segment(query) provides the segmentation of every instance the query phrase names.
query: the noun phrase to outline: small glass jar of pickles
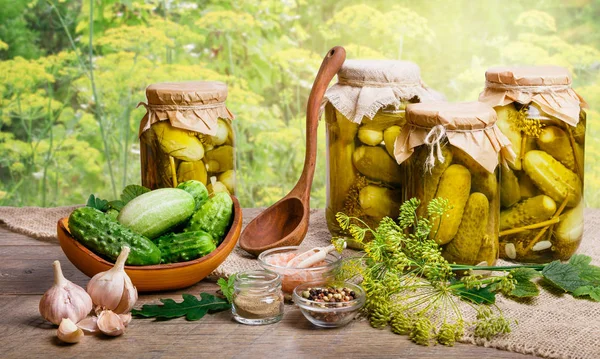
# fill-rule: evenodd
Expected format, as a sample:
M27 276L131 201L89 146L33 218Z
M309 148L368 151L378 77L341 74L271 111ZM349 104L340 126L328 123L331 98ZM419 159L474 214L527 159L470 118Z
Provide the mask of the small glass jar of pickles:
M510 158L514 155L510 149L510 143L496 125L496 114L492 107L479 102L457 103L436 103L408 104L406 111L407 123L395 143L395 157L398 163L402 164L404 193L403 200L418 198L421 202L417 214L421 217L428 217L427 206L434 197L448 200L448 209L443 215L430 218L432 225L430 235L442 248L442 254L451 263L471 265L494 265L498 256L498 224L500 207L499 176L499 165L502 152Z
M520 67L495 67L486 71L486 86L479 100L494 107L498 115L498 126L511 142L517 157L502 170L500 229L500 254L503 258L525 262L545 263L556 259L565 260L571 257L578 247L583 235L583 207L584 156L586 115L582 108L588 105L571 87L571 77L567 69L556 66L524 66Z
M327 194L326 217L329 230L333 236L348 236L339 226L335 217L336 213L340 212L357 217L373 227L385 216L397 218L401 201L400 181L401 173L400 167L394 160L394 143L405 122L404 109L408 103L438 100L442 98L439 94L425 87L421 80L419 67L412 62L383 60L347 60L338 73L338 82L326 91L325 97L325 111L327 138ZM358 244L349 239L349 247L359 248Z
M141 177L143 186L153 189L167 187L176 187L179 183L189 180L197 180L207 185L209 192L227 192L233 195L236 189L235 166L235 139L231 121L235 118L226 107L227 86L220 82L197 81L199 82L160 83L149 85L146 90L147 103L142 103L147 111L140 124Z

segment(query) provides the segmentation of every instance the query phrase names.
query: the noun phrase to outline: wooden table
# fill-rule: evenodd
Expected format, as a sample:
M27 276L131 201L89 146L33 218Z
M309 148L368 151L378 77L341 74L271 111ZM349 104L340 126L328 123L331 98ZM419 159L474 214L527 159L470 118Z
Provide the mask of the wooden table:
M284 319L278 324L254 327L239 324L233 321L228 311L208 316L196 322L188 322L181 318L168 321L156 322L151 319L134 319L124 336L113 338L87 336L77 345L62 345L55 336L56 329L39 315L38 306L40 297L52 284L52 260L60 259L65 277L84 287L89 279L74 267L66 258L58 245L41 242L0 227L0 358L74 357L113 358L213 357L220 358L247 357L304 357L353 358L357 357L432 358L532 358L528 356L470 345L458 344L454 347L433 346L425 347L414 344L404 336L395 335L390 331L373 329L365 321L355 321L344 328L334 329L319 329L311 325L294 306L287 305ZM180 293L186 292L197 295L201 292L215 292L216 284L204 281L183 291L139 296L138 305L166 297L181 299Z

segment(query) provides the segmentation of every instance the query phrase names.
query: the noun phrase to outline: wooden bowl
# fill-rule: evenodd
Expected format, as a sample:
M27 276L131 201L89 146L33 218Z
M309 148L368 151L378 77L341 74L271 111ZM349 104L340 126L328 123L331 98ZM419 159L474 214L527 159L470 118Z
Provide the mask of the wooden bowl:
M191 261L177 263L141 266L125 266L125 271L129 276L139 292L164 291L188 287L205 278L223 262L234 248L240 235L242 224L242 212L238 200L232 196L234 208L232 225L227 235L221 244L212 252L208 255ZM90 277L100 272L109 270L114 264L95 254L80 243L70 234L68 227L68 217L58 220L58 238L62 249L68 258L77 268Z

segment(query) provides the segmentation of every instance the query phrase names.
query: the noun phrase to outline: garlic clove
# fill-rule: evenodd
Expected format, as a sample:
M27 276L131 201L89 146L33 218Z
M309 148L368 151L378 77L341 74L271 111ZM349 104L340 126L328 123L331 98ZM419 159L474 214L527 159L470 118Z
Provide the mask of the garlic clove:
M120 317L122 321L125 326L126 327L127 327L129 323L130 323L132 319L132 314L130 313L126 313L128 314L119 314L119 318Z
M75 343L79 342L84 335L83 331L68 318L63 318L57 330L57 337L62 341L68 343Z
M63 275L59 261L53 261L54 275L54 283L52 287L46 291L40 300L39 305L39 312L45 319L59 326L63 318L68 318L75 323L83 319L89 314L92 309L92 299L84 289L68 280Z
M97 324L100 331L106 335L111 336L118 336L123 334L125 329L125 325L119 315L115 313L110 310L103 310L98 317Z
M121 252L114 265L110 270L96 274L90 281L87 286L87 290L95 305L104 309L108 309L118 314L125 313L132 309L138 297L137 290L133 285L129 277L123 269L131 248L123 246Z
M88 317L82 320L76 324L76 325L86 333L95 333L99 331L97 324L97 317L95 316L88 316Z

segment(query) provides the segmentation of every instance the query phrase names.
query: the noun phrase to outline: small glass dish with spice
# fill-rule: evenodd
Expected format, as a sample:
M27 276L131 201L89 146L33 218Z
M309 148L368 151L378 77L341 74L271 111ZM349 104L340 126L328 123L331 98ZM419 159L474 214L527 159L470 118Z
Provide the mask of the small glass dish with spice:
M324 282L333 279L333 271L339 267L341 255L334 251L327 253L324 259L307 268L301 268L294 266L287 266L289 262L301 254L305 253L307 248L302 248L298 246L286 246L265 251L260 254L258 258L261 267L268 271L274 272L281 276L282 284L282 290L286 295L286 299L292 299L287 295L291 296L295 287L304 283L319 281Z
M349 282L311 282L297 286L293 292L293 301L300 309L303 314L310 322L319 327L330 328L340 327L349 323L361 309L365 303L365 294L363 289L359 286Z
M271 324L280 321L283 316L284 308L284 303L283 294L281 290L281 277L276 273L263 270L258 270L235 274L234 291L232 301L232 311L234 319L242 324L255 325Z

